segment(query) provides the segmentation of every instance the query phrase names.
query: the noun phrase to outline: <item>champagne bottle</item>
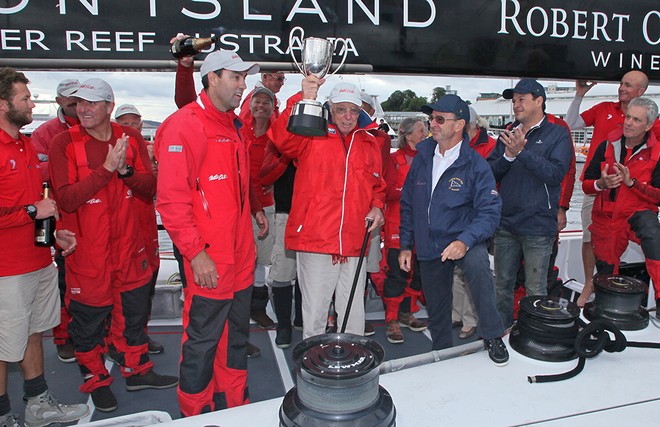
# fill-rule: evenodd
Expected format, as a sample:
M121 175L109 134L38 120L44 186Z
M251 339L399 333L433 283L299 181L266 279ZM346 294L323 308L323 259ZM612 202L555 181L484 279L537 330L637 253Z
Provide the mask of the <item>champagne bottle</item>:
M56 225L56 221L54 216L42 219L37 219L35 222L35 245L40 246L55 246L55 236L54 236ZM50 188L48 183L44 182L42 187L43 189L43 199L49 198L49 194Z
M216 36L205 38L200 38L188 37L177 40L171 45L170 50L171 54L176 58L180 58L186 56L192 56L209 47L214 43L218 43L218 37Z

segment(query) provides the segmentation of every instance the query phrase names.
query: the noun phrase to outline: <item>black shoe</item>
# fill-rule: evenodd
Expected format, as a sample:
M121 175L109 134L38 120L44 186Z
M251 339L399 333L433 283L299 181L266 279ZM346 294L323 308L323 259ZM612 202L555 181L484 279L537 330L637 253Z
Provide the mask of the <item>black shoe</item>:
M151 354L159 354L164 352L164 346L158 342L149 338L148 339L148 353Z
M70 340L66 340L65 344L57 344L56 346L58 358L61 361L65 363L71 363L76 361L75 350L74 343Z
M91 394L92 401L98 411L103 412L111 412L117 409L118 404L116 399L112 391L109 386L102 386L92 391Z
M366 321L365 320L364 335L365 336L371 336L375 335L375 330L374 326L370 323Z
M249 342L247 342L247 357L250 358L255 358L260 356L261 354L260 349L256 346L254 345Z
M295 330L302 331L303 329L303 324L302 320L296 317L293 322L293 327Z
M267 315L265 310L261 310L250 314L251 319L255 321L259 326L265 329L273 329L275 326L275 322Z
M292 338L292 327L278 327L277 329L275 341L277 347L282 349L287 348L290 346Z
M484 347L488 352L490 359L498 366L504 366L508 364L509 359L509 355L506 347L504 343L501 338L496 338L492 339L484 339Z
M126 378L126 387L127 391L137 391L147 389L164 389L174 387L179 383L177 376L160 375L151 370L146 373L141 375L140 374L131 376Z

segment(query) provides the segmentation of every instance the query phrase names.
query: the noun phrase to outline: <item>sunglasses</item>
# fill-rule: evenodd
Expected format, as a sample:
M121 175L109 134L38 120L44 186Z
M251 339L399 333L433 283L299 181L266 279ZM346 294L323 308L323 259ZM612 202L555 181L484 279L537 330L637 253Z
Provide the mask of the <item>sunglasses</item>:
M429 115L429 119L430 121L434 121L438 124L443 124L445 121L450 120L457 121L462 119L450 118L445 118L444 116L436 115Z

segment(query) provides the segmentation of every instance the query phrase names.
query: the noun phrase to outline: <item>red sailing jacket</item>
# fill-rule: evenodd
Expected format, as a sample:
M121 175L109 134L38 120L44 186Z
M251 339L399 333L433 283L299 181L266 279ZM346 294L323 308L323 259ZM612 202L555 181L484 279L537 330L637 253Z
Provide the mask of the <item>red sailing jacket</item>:
M137 212L139 208L135 195L153 199L156 183L150 165L146 146L140 146L136 139L142 137L133 129L112 123L113 136L107 141L100 141L93 138L80 126L75 126L55 137L49 152L49 165L55 193L61 212L62 227L76 233L78 248L66 258L67 276L67 297L94 306L104 306L113 304L111 287L127 290L145 285L151 277L152 273L147 255L144 234L140 227ZM123 133L129 135L129 145L126 162L134 168L134 176L121 180L115 172L110 172L102 166L108 151L108 144L114 145Z
M641 192L638 184L629 189L625 184L617 187L615 196L612 200L612 189L606 189L597 193L592 212L595 226L599 219L625 222L634 212L642 210L650 210L654 212L658 212L657 200ZM640 184L651 183L652 174L660 158L660 144L651 130L647 139L646 147L642 147L627 160L622 159L621 163L629 168L631 177L635 178ZM605 160L601 165L601 171L607 164L609 172L613 170L613 165L616 161L616 153L620 152L623 129L617 129L609 135L605 152ZM584 180L583 189L585 193L592 194L596 191L594 187L594 180Z
M79 124L79 120L65 116L60 106L57 112L57 117L46 122L39 126L31 135L31 140L38 154L47 156L49 151L50 145L54 137L58 134L69 129L71 127ZM42 180L50 183L50 179L48 161L40 160L42 176Z
M385 179L387 184L387 194L385 215L384 236L384 245L386 249L395 248L399 248L400 203L401 191L410 167L407 163L406 159L406 155L413 157L417 154L417 150L413 150L406 146L391 154L385 175Z
M233 112L220 112L210 101L204 90L195 102L187 105L169 117L158 129L155 146L159 164L157 206L164 226L184 257L189 261L205 249L210 257L218 264L235 264L235 258L244 258L236 253L237 248L245 248L252 253L248 259L256 259L252 229L249 193L250 182L247 140L238 118ZM224 286L236 286L235 291L252 284L220 284Z
M376 128L375 123L370 123L368 127L355 129L347 137L342 137L339 131L333 124L328 124L328 136L314 137L303 137L288 132L286 128L293 104L303 98L300 92L288 100L286 109L271 126L268 135L280 152L287 157L299 161L295 180L292 206L285 234L286 248L292 250L354 257L359 255L365 232L365 217L372 207L384 208L386 183L382 177L382 142L371 133L369 129Z

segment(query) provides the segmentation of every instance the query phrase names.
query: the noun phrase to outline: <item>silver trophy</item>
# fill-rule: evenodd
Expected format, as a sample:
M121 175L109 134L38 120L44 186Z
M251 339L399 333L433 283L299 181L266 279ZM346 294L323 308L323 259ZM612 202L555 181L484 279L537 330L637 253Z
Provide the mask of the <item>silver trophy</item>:
M331 75L336 73L343 65L347 57L348 47L345 39L337 38L334 43L326 39L312 37L304 39L304 30L300 27L295 27L290 31L289 42L292 57L296 66L304 76L314 75L320 79L326 76L332 64L332 57L337 42L341 42L345 45L341 62ZM315 100L308 100L304 99L294 105L288 123L287 130L295 134L305 136L325 136L327 132L328 112L323 107L322 103ZM298 62L291 47L294 41L295 32L300 32L299 40L302 40L302 50L301 63Z

